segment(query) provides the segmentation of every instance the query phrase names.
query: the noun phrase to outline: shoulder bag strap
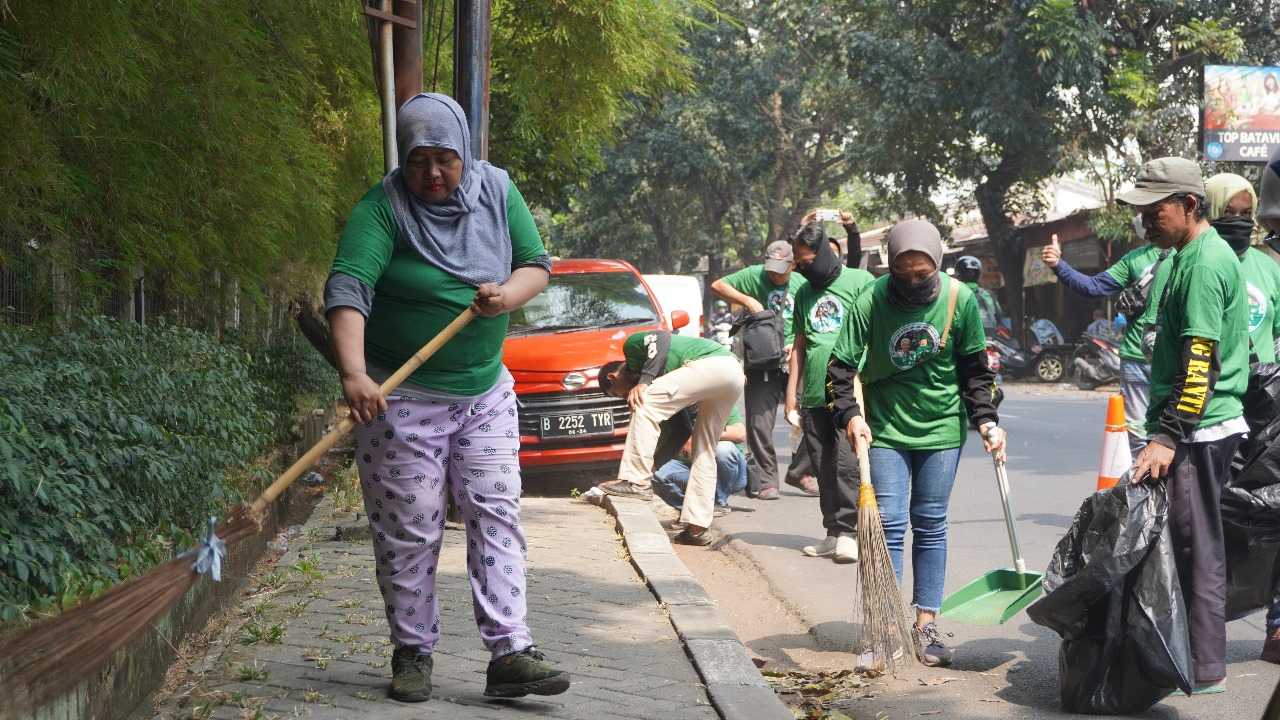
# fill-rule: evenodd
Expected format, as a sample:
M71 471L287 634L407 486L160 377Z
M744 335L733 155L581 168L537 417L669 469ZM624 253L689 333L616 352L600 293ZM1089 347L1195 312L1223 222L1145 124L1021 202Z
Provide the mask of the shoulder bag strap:
M950 332L953 322L959 291L959 284L953 279L948 280L949 288L946 318L940 342L939 350L945 350L948 344Z

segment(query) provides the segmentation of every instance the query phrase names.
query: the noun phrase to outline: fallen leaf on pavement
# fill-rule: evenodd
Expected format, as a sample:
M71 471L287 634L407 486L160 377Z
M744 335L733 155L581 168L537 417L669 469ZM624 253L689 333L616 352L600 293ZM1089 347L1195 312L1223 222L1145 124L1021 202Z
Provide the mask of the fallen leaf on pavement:
M960 679L955 677L945 677L941 678L932 678L930 679L920 678L919 682L921 686L932 686L941 685Z

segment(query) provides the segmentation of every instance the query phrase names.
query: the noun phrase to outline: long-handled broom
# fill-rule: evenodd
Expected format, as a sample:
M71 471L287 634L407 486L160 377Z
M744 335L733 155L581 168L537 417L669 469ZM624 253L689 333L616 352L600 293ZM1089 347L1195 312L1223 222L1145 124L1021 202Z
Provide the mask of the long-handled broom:
M902 598L892 564L870 474L868 446L862 436L855 437L855 451L858 458L860 477L858 500L859 598L855 599L855 622L859 625L863 651L871 653L873 658L882 659L890 673L897 674L899 657L905 657L908 648L912 657L918 658L920 654L919 642ZM854 377L854 393L859 406L866 410L860 378Z
M100 596L54 618L38 624L0 642L0 718L14 717L66 692L103 665L120 648L178 603L199 576L189 554L169 561L136 578L112 588ZM356 423L348 416L275 480L251 505L241 507L216 528L216 538L228 545L259 531L262 512L295 480L331 449ZM386 397L475 317L475 312L469 307L418 351L380 387L381 396Z

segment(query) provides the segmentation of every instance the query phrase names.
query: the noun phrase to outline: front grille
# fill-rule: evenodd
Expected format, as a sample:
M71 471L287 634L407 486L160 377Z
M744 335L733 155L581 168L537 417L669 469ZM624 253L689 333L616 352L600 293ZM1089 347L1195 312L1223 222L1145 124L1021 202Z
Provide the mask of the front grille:
M628 428L631 411L625 400L609 396L598 390L589 390L578 392L563 392L534 394L518 396L518 414L520 434L524 436L537 436L542 415L597 411L607 409L612 410L614 426L615 430Z

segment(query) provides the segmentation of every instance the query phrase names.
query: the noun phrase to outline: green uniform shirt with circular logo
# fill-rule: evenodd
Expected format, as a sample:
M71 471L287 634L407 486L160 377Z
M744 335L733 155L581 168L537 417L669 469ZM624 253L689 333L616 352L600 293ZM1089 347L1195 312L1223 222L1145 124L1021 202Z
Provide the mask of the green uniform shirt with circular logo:
M959 448L964 442L967 424L955 358L985 351L986 344L981 315L973 292L960 283L947 349L939 352L947 315L949 285L957 280L944 276L938 298L927 307L901 308L888 301L889 275L880 278L855 302L833 351L835 359L860 369L865 401L864 415L873 434L873 447L918 450Z
M861 292L875 280L866 270L844 267L837 278L826 289L818 290L808 282L797 292L795 310L796 332L804 336L805 354L799 403L804 409L825 406L826 371L832 348L838 336L848 310Z

